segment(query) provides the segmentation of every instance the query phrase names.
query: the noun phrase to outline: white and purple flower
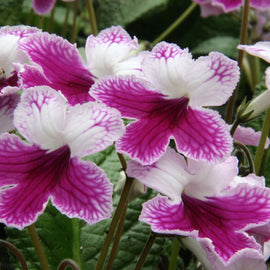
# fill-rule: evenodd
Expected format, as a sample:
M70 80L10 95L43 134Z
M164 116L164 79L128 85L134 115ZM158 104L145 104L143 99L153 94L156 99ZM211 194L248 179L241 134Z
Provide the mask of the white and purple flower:
M30 65L21 66L20 78L21 78L23 87L27 88L39 85L47 85L56 90L60 90L66 97L71 105L95 100L89 94L89 89L97 79L105 75L128 73L137 74L141 72L140 66L144 52L136 54L131 54L140 48L136 38L132 39L122 27L118 26L113 26L100 32L96 37L92 35L88 37L86 44L86 52L87 64L81 56L75 45L70 44L68 41L56 35L43 32L33 35L20 44L20 48L26 52L30 58Z
M117 108L121 112L122 117L138 120L128 125L125 135L115 143L118 152L123 153L144 164L154 163L165 151L170 139L174 138L178 150L189 158L201 159L213 162L222 159L230 154L232 150L232 139L224 122L216 111L203 107L208 106L218 106L224 104L230 96L239 79L239 69L236 62L217 52L211 53L194 61L187 49L182 50L177 45L161 42L154 47L152 52L146 55L142 63L142 70L145 80L134 76L107 76L97 81L90 90L90 94L100 101L109 106Z
M20 89L18 85L18 76L13 63L25 63L28 59L27 55L22 51L18 48L20 43L28 36L39 31L37 28L24 26L6 26L0 28L0 45L1 49L0 54L0 133L10 131L14 129L13 118L13 112L18 102L20 97L17 93Z
M130 161L128 165L127 174L137 179L147 186L158 191L167 196L159 195L144 204L139 220L150 225L153 231L159 233L173 234L194 238L203 249L204 255L213 269L220 270L217 265L228 266L243 257L263 260L262 246L257 242L254 237L247 233L256 232L257 228L261 235L267 233L263 226L268 225L270 220L270 189L265 187L263 177L258 177L253 174L243 177L238 177L237 161L236 157L230 157L223 162L213 165L201 161L187 160L169 147L162 158L152 165L144 166L135 161Z
M15 126L20 133L27 141L23 140L18 136L13 134L3 133L0 137L0 221L20 229L33 223L44 210L49 198L55 207L68 216L80 218L91 224L110 217L112 210L112 185L104 172L91 161L82 161L82 157L101 151L110 145L124 133L124 127L119 112L96 102L90 102L69 107L64 96L47 86L40 86L25 90L22 95L21 100L14 112L14 120Z
M236 10L243 5L244 1L245 0L192 0L200 5L201 11L201 16L203 17L207 17L213 15L218 15L224 13L230 12ZM269 0L250 0L250 5L251 7L263 10L270 7L270 3Z

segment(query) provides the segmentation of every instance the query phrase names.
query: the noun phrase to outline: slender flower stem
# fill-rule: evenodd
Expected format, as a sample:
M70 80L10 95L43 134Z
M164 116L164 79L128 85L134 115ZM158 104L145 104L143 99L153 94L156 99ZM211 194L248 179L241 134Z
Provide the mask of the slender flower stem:
M63 26L62 31L61 37L62 36L64 39L65 37L67 32L68 20L70 12L72 2L71 4L71 2L67 2L66 5L66 12Z
M176 270L177 264L177 260L179 252L180 247L180 243L177 237L174 237L173 242L172 250L171 254L169 267L168 270Z
M119 159L121 163L122 167L123 170L126 171L127 165L123 155L119 153L117 153Z
M80 270L80 268L73 260L69 259L64 259L66 260L63 260L60 264L58 268L58 270L63 270L67 267L69 266L73 269L76 270Z
M240 44L246 44L247 38L248 23L249 15L249 6L250 0L245 0L244 4L244 8L243 12L242 21L241 31L240 38ZM227 105L227 109L226 113L225 120L228 124L230 124L232 120L232 116L235 103L237 94L239 87L239 83L238 83ZM239 50L238 55L238 65L241 71L242 67L243 59L244 55L244 51L243 50Z
M53 32L54 24L54 17L55 13L56 1L52 10L51 9L50 17L49 28L48 32L51 33Z
M41 15L40 14L38 24L38 28L43 29L44 23L44 17L45 16Z
M77 16L79 4L79 0L76 0L74 3L74 12L72 29L71 33L71 37L70 42L73 43L75 42L76 38L76 28Z
M148 254L150 250L156 239L157 236L158 235L152 232L145 246L144 250L143 250L141 255L136 265L134 270L138 270L142 269L143 265Z
M163 40L185 20L191 13L195 8L197 5L197 3L192 3L186 11L178 17L178 19L174 22L158 37L152 42L152 46L156 45L159 42Z
M74 218L71 222L72 222L73 239L72 244L72 248L73 258L77 263L80 269L81 265L81 260L80 245L80 241L81 229L80 231L81 226L80 225L81 223L79 219Z
M50 269L47 258L45 254L45 252L40 241L38 234L34 225L33 223L32 225L31 225L27 227L29 235L30 235L32 241L36 251L37 255L39 259L42 270L50 270Z
M18 248L9 242L1 239L0 240L0 244L11 250L16 256L20 263L22 268L22 270L28 270L28 268L24 257L21 252L17 249Z
M93 7L92 0L86 0L88 13L89 15L90 24L91 24L92 33L95 37L98 33L98 31L96 19L95 12Z
M32 7L29 13L27 18L26 25L32 25L32 23L34 12L33 8Z
M268 109L266 113L266 114L263 125L262 132L260 140L258 147L256 151L254 162L255 168L255 172L257 175L260 170L260 168L264 152L265 143L270 129L270 109Z
M118 227L115 236L112 249L111 252L107 266L106 270L111 270L113 266L113 264L118 248L122 234L123 229L125 221L126 214L128 203L127 201L124 209L118 225Z
M119 220L122 214L126 204L133 182L133 178L127 177L126 180L121 196L116 209L107 234L101 250L100 256L97 263L96 268L96 270L101 270L103 267L110 245Z

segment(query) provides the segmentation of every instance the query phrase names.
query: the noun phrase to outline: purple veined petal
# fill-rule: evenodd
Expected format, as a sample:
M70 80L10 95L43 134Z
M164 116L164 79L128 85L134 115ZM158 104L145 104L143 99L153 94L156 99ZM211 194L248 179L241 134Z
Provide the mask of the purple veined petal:
M253 45L241 45L241 44L237 46L238 49L246 51L249 54L261 58L267 62L270 63L270 42L268 41L262 41L258 42Z
M156 190L167 196L175 202L181 202L181 195L184 189L188 182L189 173L188 170L188 166L183 156L178 154L172 149L168 147L165 154L156 162L154 164L146 166L141 165L140 163L133 160L129 160L127 167L127 172L128 176L133 177L137 179L146 186Z
M33 27L21 26L6 26L0 28L0 44L1 48L0 57L0 65L1 69L3 69L5 73L5 77L8 78L11 76L14 69L12 63L16 62L21 63L25 63L28 59L27 55L23 52L18 49L18 44L25 38L31 34L39 31L39 29Z
M101 220L109 218L113 210L112 203L112 199L113 185L112 185L104 172L92 162L79 160L76 157L71 159L66 170L62 175L57 185L53 188L52 195L52 202L61 212L71 218L79 218L83 219L91 225Z
M113 107L119 110L123 117L132 118L134 119L147 118L151 112L157 107L162 107L167 97L155 91L151 90L150 85L145 81L134 76L124 76L120 75L118 76L106 76L95 83L92 87L90 91L91 96L104 103L109 107Z
M145 57L142 68L147 79L158 89L164 94L171 98L179 98L184 96L190 99L190 105L205 106L218 106L225 103L232 93L239 79L239 69L237 65L237 62L232 60L220 53L215 52L211 53L207 56L201 57L196 61L191 58L191 54L186 49L184 50L180 49L177 45L164 42L161 42L154 47L151 54Z
M75 45L70 44L67 40L53 34L47 34L49 33L37 33L30 36L20 44L20 48L25 51L29 55L31 59L30 63L34 65L38 65L42 68L44 75L50 83L50 86L56 90L60 90L67 98L72 105L76 104L76 94L81 97L85 96L85 100L83 102L94 100L88 94L89 89L94 82L94 76L90 73L85 64ZM36 82L31 80L34 85L42 85L43 81L39 82L38 78ZM37 70L34 71L36 74ZM34 77L39 77L42 75Z
M136 55L130 55L131 52L139 49L140 47L136 38L132 39L126 31L120 26L113 26L104 30L103 30L96 36L91 35L87 38L85 50L86 50L87 63L90 71L96 76L100 78L106 75L110 75L128 72L136 73L136 72L141 70L141 57L137 57Z
M215 111L207 109L203 109L197 110L189 107L187 112L180 120L178 126L174 130L172 135L174 136L178 150L185 155L190 158L195 159L199 159L204 160L210 162L214 162L221 160L230 155L233 148L232 139L227 129L225 122L222 120L220 115Z
M209 197L204 201L182 194L182 204L175 204L167 198L159 195L153 199L145 203L141 214L139 220L150 224L153 231L160 233L167 233L178 234L184 236L189 236L195 239L203 239L208 238L212 241L213 249L224 264L237 252L244 249L254 249L260 251L261 247L253 238L239 230L244 230L250 226L256 226L269 223L270 214L269 210L270 194L269 190L243 184L225 195L218 197Z
M14 123L19 132L30 142L38 145L43 149L47 149L54 150L64 145L65 143L63 139L62 132L65 125L65 116L67 108L66 99L62 94L47 86L38 86L36 87L30 88L24 91L21 96L21 100L14 112Z
M72 156L76 156L83 157L100 151L112 144L124 134L125 128L119 112L115 109L106 107L105 105L94 102L89 102L82 105L78 104L68 110L66 117L66 125L63 131L64 135L65 141L70 147Z
M70 154L68 147L66 146L49 153L35 145L30 145L15 135L5 133L0 136L0 185L2 188L0 192L0 220L9 226L13 226L20 229L33 223L44 210L50 195L52 188L56 185L61 174L68 165Z
M56 0L32 0L32 6L34 10L37 14L42 15L50 12L52 9L54 5Z
M267 0L251 0L250 2L250 6L255 8L263 10L270 7L270 2Z
M17 94L13 94L11 95L7 95L1 96L0 94L0 133L7 132L14 130L15 128L13 121L13 116L14 110L16 107L20 99L20 96Z
M246 127L238 126L233 136L233 138L243 144L248 145L258 146L259 144L260 139L261 135L261 131L256 131L250 127ZM266 150L269 146L270 141L268 137L265 144L265 148Z
M233 255L229 261L225 264L221 261L219 257L211 250L212 245L210 239L201 239L198 241L190 237L181 237L181 243L193 253L197 257L207 270L255 270L253 269L260 270L266 270L266 265L263 258L262 254L258 250L250 249L244 249L239 251Z

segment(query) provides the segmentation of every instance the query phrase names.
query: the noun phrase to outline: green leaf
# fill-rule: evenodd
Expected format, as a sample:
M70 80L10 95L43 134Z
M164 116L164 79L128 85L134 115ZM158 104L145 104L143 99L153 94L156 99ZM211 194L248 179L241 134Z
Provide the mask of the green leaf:
M102 0L100 4L99 12L97 13L98 17L98 23L99 29L103 29L112 25L120 25L124 27L128 24L138 19L138 18L142 18L154 13L155 11L159 11L165 9L168 2L168 0L154 0L156 1L150 0Z
M191 51L195 54L203 55L201 54L207 54L212 51L216 51L221 52L230 57L236 59L238 55L237 45L239 44L239 39L237 38L232 37L228 36L221 36L217 37L214 37L206 40L202 42L196 47Z
M9 25L13 25L20 24L22 15L21 13L22 9L22 1L12 0L4 0L6 1L1 1L0 6L0 26Z

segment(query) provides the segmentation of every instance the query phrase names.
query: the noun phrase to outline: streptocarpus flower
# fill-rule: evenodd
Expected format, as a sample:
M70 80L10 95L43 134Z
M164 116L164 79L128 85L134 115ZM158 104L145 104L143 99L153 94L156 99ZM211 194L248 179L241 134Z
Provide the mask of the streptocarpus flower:
M244 2L244 0L192 0L200 5L201 9L201 17L205 17L213 15L217 15L235 10L237 10ZM250 6L254 8L262 9L262 10L270 7L270 4L269 0L250 0Z
M50 12L53 8L55 4L56 0L32 0L32 6L34 10L37 14L42 15ZM68 2L77 1L75 0L63 0L61 1Z
M22 80L22 84L24 88L32 87L38 85L48 85L56 90L60 90L72 104L82 103L88 101L94 101L88 92L96 79L105 75L127 73L137 74L142 71L140 65L144 52L137 55L132 53L140 48L136 38L132 39L122 27L118 26L113 26L102 31L95 37L89 36L86 43L86 53L87 63L85 63L75 45L70 44L67 40L53 34L49 34L45 32L39 33L30 37L19 47L26 52L30 57L30 65L24 65L21 69L20 76Z
M204 106L218 106L224 104L231 94L239 78L239 69L236 62L217 52L211 53L194 61L187 49L183 50L176 45L162 42L153 47L152 52L146 55L142 63L142 70L145 80L131 76L108 76L96 82L90 90L90 94L100 101L119 110L123 117L138 120L128 125L125 135L115 143L118 152L124 153L131 158L146 164L154 163L165 151L170 139L174 138L178 150L189 158L206 160L211 162L219 160L230 154L232 147L232 141L224 121L216 111L204 108Z
M127 173L130 177L134 177L146 185L166 195L159 195L144 204L139 220L150 224L153 231L159 233L173 234L191 237L201 244L211 265L215 265L215 259L227 266L242 254L246 255L254 253L262 255L262 247L246 231L269 223L270 217L270 190L264 186L264 178L253 175L242 177L237 176L237 161L236 157L230 157L223 162L213 165L200 161L191 160L185 161L184 157L178 154L173 150L168 148L165 154L155 164L144 166L135 161L129 161ZM220 270L214 266L213 269Z
M0 48L1 46L0 55L0 133L13 130L14 129L13 120L13 112L19 100L19 95L17 93L20 89L18 86L18 77L13 65L15 63L25 63L27 59L27 55L23 52L19 50L18 45L24 38L40 30L36 28L24 26L8 26L0 28Z
M51 200L53 205L63 213L70 217L80 218L91 224L110 217L112 209L112 185L103 170L90 161L83 161L81 158L104 149L110 145L124 133L124 127L119 112L96 102L91 102L68 107L64 96L47 86L43 86L25 90L22 95L21 100L14 112L14 122L17 129L28 142L13 134L3 133L0 137L0 221L20 229L34 222L44 210L49 199Z

